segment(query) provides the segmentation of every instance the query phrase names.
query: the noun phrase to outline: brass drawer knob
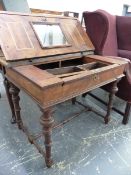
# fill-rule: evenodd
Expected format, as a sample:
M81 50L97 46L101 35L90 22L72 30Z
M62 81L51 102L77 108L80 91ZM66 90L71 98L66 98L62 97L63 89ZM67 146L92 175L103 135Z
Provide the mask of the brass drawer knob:
M99 74L94 74L93 77L94 82L95 81L99 80Z

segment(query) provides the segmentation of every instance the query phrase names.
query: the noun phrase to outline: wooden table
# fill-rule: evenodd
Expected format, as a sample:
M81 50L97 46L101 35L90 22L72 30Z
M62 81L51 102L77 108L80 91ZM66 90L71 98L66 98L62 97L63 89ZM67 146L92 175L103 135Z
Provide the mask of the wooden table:
M109 122L112 105L113 97L117 90L117 81L123 76L123 72L127 63L125 60L117 60L106 57L94 55L94 47L89 38L81 26L79 21L75 18L69 18L69 17L42 15L13 13L9 12L0 12L0 27L1 49L2 55L0 58L0 62L5 80L5 84L6 90L13 116L12 121L17 123L19 129L21 129L27 134L29 141L35 145L39 151L45 158L47 167L52 166L51 149L51 133L53 128L55 127L51 108L55 105L66 101L67 100L72 99L73 105L76 101L76 97L104 85L112 82L112 88L109 97L109 101L107 111L104 115L104 120L106 124ZM43 129L42 133L37 137L32 136L28 131L28 130L23 124L22 119L20 114L19 95L20 90L25 91L38 105L42 113L40 120ZM42 135L44 136L45 151L41 149L39 145L36 143L36 139ZM88 108L92 111L92 106ZM94 108L95 112L99 113ZM67 120L62 122L67 123Z
M89 91L104 85L112 81L112 87L111 92L109 96L109 101L106 115L104 116L104 120L106 124L109 122L113 99L114 94L117 92L117 83L119 79L123 76L123 71L125 64L125 62L122 63L121 61L110 65L114 60L108 58L105 67L88 70L90 69L98 64L98 60L101 61L103 60L103 57L97 56L92 55L84 58L85 63L92 60L92 62L83 65L75 66L70 66L61 68L42 70L35 66L30 65L26 66L20 66L13 68L8 68L6 71L6 77L10 83L10 92L12 96L13 103L16 116L16 121L18 125L18 128L23 130L27 134L29 141L35 145L38 149L40 153L42 153L45 158L46 164L48 168L52 165L51 152L51 133L54 126L54 121L53 119L51 107L57 104L65 101L69 99L73 99L74 104L75 97ZM28 131L23 124L20 112L19 99L20 101L19 95L20 89L26 92L29 96L33 98L38 105L42 113L40 120L41 125L42 124L45 148L45 153L39 146L36 142L36 138L31 135ZM80 70L79 69L75 72L69 73L71 69L81 68L81 72L76 72ZM63 121L64 124L67 121Z

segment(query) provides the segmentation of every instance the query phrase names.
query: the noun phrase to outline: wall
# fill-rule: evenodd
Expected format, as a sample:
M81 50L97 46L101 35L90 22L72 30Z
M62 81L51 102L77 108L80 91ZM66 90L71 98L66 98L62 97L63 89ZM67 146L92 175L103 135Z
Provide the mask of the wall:
M75 11L81 13L84 11L93 11L97 9L102 9L107 11L112 14L117 15L122 15L123 5L124 4L130 4L131 6L131 1L129 0L75 0L77 1L69 0L35 0L27 0L28 3L30 8L38 8L48 10L65 11Z
M102 9L107 11L112 14L117 15L122 15L123 5L123 4L127 4L131 5L131 1L129 0L90 0L68 0L29 0L3 0L4 5L6 10L12 11L25 12L30 12L29 7L31 8L35 8L47 10L64 11L72 11L79 12L80 14L84 11L93 11L97 9Z
M27 0L3 0L3 3L6 11L11 11L22 12L26 12L24 13L29 12L30 12L29 6L28 5Z

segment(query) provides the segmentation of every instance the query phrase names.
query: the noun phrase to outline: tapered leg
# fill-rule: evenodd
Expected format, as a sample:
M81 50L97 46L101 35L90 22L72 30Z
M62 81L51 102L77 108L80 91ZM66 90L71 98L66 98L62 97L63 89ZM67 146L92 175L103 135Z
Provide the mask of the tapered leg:
M108 123L110 119L110 116L111 110L113 106L113 100L116 92L118 91L117 84L118 81L114 81L112 84L112 88L109 95L109 101L107 107L107 112L105 117L104 118L105 124L109 124Z
M15 111L16 121L17 124L19 129L22 129L23 124L21 118L20 112L21 108L20 109L19 103L20 99L19 94L20 91L19 88L18 88L14 85L11 83L10 82L10 87L9 91L12 96L12 99Z
M6 93L10 107L12 113L12 117L11 122L12 124L16 123L16 119L14 107L11 94L9 92L10 85L9 81L5 78L4 80L4 84L6 92Z
M45 138L44 142L45 146L45 159L46 165L48 168L51 167L51 166L53 163L51 156L51 145L52 143L51 138L52 128L54 121L52 116L52 112L51 109L47 109L45 112L43 108L40 108L41 112L43 113L40 119L40 122L42 126L43 130L44 140Z
M127 102L124 115L122 123L125 124L127 124L128 123L131 110L131 103Z

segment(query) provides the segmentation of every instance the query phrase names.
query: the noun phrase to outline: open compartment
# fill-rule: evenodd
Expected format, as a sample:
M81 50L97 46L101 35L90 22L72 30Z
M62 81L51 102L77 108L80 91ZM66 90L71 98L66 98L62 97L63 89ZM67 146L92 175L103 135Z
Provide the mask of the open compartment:
M99 61L89 58L88 60L88 57L83 57L81 58L73 59L61 61L59 61L51 63L36 65L36 67L41 68L39 69L45 70L50 73L54 75L56 75L60 77L72 76L83 72L84 71L89 71L95 69L97 69L110 65L104 62Z

